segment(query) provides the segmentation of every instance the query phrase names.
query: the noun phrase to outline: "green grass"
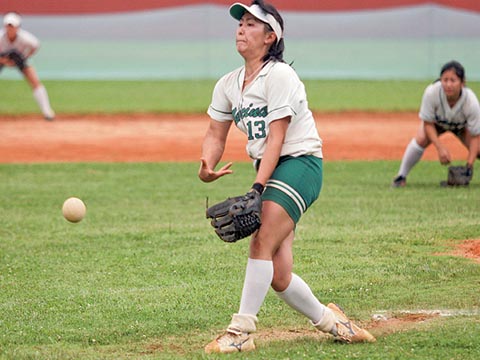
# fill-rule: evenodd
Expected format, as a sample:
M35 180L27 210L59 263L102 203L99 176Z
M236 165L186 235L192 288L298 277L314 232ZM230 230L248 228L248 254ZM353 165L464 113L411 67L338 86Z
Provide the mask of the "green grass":
M132 113L139 112L160 113L183 112L188 113L205 112L208 106L215 81L193 81L189 82L183 81L44 81L53 107L57 113L68 114L115 113ZM2 101L0 105L0 114L25 114L38 112L36 104L33 100L30 88L26 82L2 80L0 84L0 97Z
M222 243L213 232L204 216L205 197L214 202L246 190L254 177L251 164L234 163L235 173L212 184L203 184L196 177L198 163L80 164L0 165L0 359L119 359L226 358L203 355L202 347L225 327L238 306L248 246L247 239L231 245ZM462 258L432 254L448 251L447 245L478 236L480 184L477 179L466 189L445 189L438 185L446 171L435 162L423 162L410 174L408 188L392 190L389 186L399 162L373 162L334 162L325 164L325 182L320 198L300 221L294 246L296 272L306 280L320 300L338 302L355 318L364 321L379 310L451 309L478 310L479 306L480 265ZM234 356L243 359L346 359L476 359L480 357L480 319L478 315L440 318L407 331L380 337L375 344L344 346L327 341L315 341L308 338L262 344L256 352ZM259 314L259 329L311 329L309 323L270 292ZM86 218L78 224L67 223L61 215L61 203L70 195L84 199L88 209Z
M190 81L45 81L52 105L58 114L123 113L147 112L152 113L204 113L210 102L215 80L195 81ZM305 80L311 110L319 111L418 111L423 91L430 81L368 81L328 80ZM25 81L0 80L0 114L26 114L39 112L33 98L30 90ZM480 95L480 82L474 82L467 84Z

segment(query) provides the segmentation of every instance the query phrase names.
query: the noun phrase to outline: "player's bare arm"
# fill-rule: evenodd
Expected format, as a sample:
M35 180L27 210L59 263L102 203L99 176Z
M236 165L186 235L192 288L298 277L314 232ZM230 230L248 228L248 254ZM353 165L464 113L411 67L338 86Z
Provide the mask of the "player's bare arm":
M25 58L29 58L35 54L37 52L38 48L39 47L32 47L32 49L31 47L26 55L25 53Z
M225 145L229 130L231 126L231 121L222 122L211 120L204 139L202 147L202 152L201 163L198 175L201 180L205 182L212 182L225 175L233 173L230 169L232 163L230 162L225 165L215 172L215 168L220 161L225 149Z
M441 164L446 165L451 162L451 157L450 153L440 140L436 129L434 123L425 122L425 132L428 140L434 145L437 150L439 160Z
M266 148L254 183L258 183L265 185L267 181L271 176L278 162L288 126L290 121L290 117L287 117L271 122L269 126L269 131Z
M472 136L468 147L468 151L467 166L471 168L473 168L474 163L479 153L480 135L476 135L478 136Z

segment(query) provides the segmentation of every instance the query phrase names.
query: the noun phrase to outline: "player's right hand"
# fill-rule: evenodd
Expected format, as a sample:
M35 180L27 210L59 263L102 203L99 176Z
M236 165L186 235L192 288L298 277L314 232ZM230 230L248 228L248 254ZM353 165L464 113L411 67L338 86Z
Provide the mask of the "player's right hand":
M438 148L438 152L439 160L442 165L446 165L450 164L451 160L451 156L450 153L446 147L442 146Z
M234 172L229 168L231 167L233 163L231 162L228 163L222 167L217 171L214 170L209 167L205 159L201 157L201 161L200 168L198 174L199 177L202 181L207 182L211 182L223 176L228 174L232 174Z

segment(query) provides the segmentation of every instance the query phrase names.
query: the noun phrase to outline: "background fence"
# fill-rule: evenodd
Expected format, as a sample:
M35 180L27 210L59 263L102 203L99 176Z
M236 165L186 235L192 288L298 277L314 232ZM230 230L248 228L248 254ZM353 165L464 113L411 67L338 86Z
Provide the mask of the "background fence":
M38 36L43 46L34 58L35 65L42 79L183 79L216 78L228 71L243 64L235 49L235 29L238 23L228 15L228 5L210 3L183 5L178 1L172 6L125 12L76 12L30 13L23 7L23 27ZM292 62L302 78L361 79L435 79L442 64L453 59L462 62L467 70L467 79L480 80L480 12L476 9L448 7L438 2L408 1L408 6L384 6L379 8L323 9L304 11L294 10L294 2L280 1L286 10L279 6L286 24L286 62ZM13 68L2 71L2 78L18 78L19 74ZM339 1L354 6L355 1ZM449 1L453 4L462 2Z

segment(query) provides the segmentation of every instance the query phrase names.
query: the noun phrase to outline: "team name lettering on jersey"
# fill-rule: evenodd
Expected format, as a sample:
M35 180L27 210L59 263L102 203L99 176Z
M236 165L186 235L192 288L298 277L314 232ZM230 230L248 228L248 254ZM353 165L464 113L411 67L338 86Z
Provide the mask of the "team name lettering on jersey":
M450 121L446 118L441 117L441 115L435 114L435 121L438 125L439 126L445 130L450 131L459 131L465 128L467 123L466 120L462 122L455 123Z
M247 117L257 118L260 117L264 118L268 115L268 111L267 106L261 107L253 108L253 104L250 104L249 107L244 108L240 107L240 109L235 108L232 110L232 114L234 118L236 124L243 119Z

